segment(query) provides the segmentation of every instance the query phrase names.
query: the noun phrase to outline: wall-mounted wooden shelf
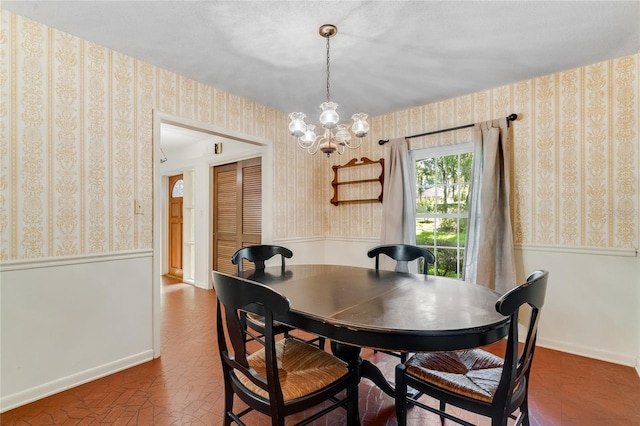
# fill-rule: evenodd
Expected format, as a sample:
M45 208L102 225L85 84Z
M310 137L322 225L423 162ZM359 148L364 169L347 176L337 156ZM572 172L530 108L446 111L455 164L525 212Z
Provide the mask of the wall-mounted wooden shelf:
M332 182L334 193L330 203L337 206L341 204L368 203L375 202L383 202L384 174L384 159L372 160L366 157L362 157L360 162L354 158L344 165L338 165L332 166L334 173L334 178ZM377 192L371 194L373 198L355 199L338 199L339 193L338 188L342 185L353 185L369 183L375 183L380 183L379 194ZM339 170L345 168L366 166L373 167L378 163L380 166L380 172L377 177L339 181Z

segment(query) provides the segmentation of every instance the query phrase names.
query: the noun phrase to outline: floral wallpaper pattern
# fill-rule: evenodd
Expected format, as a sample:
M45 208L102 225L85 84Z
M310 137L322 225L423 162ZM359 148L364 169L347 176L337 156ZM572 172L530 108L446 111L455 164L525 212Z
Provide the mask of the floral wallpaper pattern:
M301 151L286 131L287 115L235 95L197 82L0 9L0 260L41 258L122 251L152 247L152 214L134 215L134 200L142 200L144 211L152 212L153 189L153 110L212 124L228 130L266 139L273 143L275 164L290 164L274 170L275 201L274 234L279 237L323 235L323 210L315 207L323 204L322 193L313 189L322 176L323 163Z
M377 140L412 135L484 121L517 113L518 120L511 123L513 138L510 148L514 236L516 243L573 247L616 248L637 248L639 244L640 201L638 193L640 184L639 54L629 56L487 90L374 118L372 122L372 130L362 154L376 160L384 155L384 149L378 146ZM375 206L342 206L333 213L334 220L329 223L329 234L335 236L347 235L378 236L380 210ZM470 129L466 129L409 140L410 150L465 141L470 140Z
M333 172L330 166L365 156L375 161L385 154L377 141L492 119L517 112L519 119L512 124L512 193L515 240L523 244L611 248L638 248L640 228L639 173L639 54L628 56L372 118L370 135L363 140L362 148L329 158L308 155L288 134L286 113L183 77L0 9L0 260L40 258L152 248L152 214L134 215L134 200L142 200L144 211L152 212L153 188L153 109L269 140L273 145L274 212L273 234L275 239L335 238L378 239L380 224L380 203L331 205ZM412 149L469 140L469 129L409 140ZM375 186L350 187L349 197L367 198Z

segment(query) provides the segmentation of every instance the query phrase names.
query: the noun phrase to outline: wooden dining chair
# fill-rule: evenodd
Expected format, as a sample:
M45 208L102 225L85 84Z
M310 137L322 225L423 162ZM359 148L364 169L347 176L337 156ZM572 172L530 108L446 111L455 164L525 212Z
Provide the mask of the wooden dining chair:
M510 317L510 322L504 359L480 349L449 352L427 353L420 353L413 356L405 363L396 366L396 375L395 402L398 425L406 425L407 405L417 406L440 415L443 425L445 418L465 425L471 425L446 411L446 403L491 418L492 426L505 426L509 418L516 419L516 424L529 425L528 400L529 375L534 353L540 312L544 303L548 277L548 271L539 270L532 273L523 284L511 290L500 297L495 306L497 312ZM518 318L519 308L526 303L531 308L528 330L522 350L518 349ZM438 410L419 401L414 397L416 390L419 395L426 394L440 401ZM519 409L517 418L513 413Z
M375 258L375 269L379 270L379 261L380 255L385 255L396 261L395 272L409 272L408 267L408 262L422 259L418 263L418 267L419 273L426 275L428 272L428 264L435 264L435 255L430 251L420 246L404 244L393 244L389 245L380 245L369 250L367 254L369 258Z
M290 308L290 301L270 287L213 270L212 277L217 298L216 321L219 351L222 363L225 394L224 425L230 425L232 421L245 426L241 419L246 413L256 410L271 417L271 425L284 425L286 416L307 410L327 401L331 403L306 419L313 420L341 407L346 408L348 425L359 424L358 403L358 374L355 366L350 366L333 355L294 337L288 337L275 341L274 317L286 314ZM241 312L253 312L265 319L264 347L249 355L246 346L245 329L242 324ZM239 412L233 411L234 395L249 407Z
M281 255L281 265L284 270L285 264L285 258L292 258L293 254L291 250L285 247L276 245L252 245L237 250L232 256L232 263L237 265L238 273L243 272L243 259L253 263L254 270L265 270L265 261L266 261L277 255Z
M418 263L419 273L427 275L428 271L428 264L435 264L435 255L429 250L419 246L403 244L392 244L390 245L380 245L369 250L367 254L369 258L375 258L375 269L379 271L379 261L380 255L385 255L396 261L395 272L409 272L408 267L408 262L422 259ZM400 358L401 362L405 362L408 356L408 352L379 351L390 355L395 356ZM380 350L374 350L375 353Z
M243 259L253 263L256 274L265 270L265 262L275 256L281 256L281 267L284 272L285 265L285 258L292 258L293 254L291 250L283 246L271 245L252 245L237 250L232 256L231 262L237 266L238 270L238 276L243 270ZM246 338L250 340L255 340L263 344L262 338L264 334L264 318L256 314L248 313L242 316L246 327L252 330L247 329ZM287 335L293 328L287 325L276 322L275 327L276 334L283 334ZM314 344L323 350L325 343L325 337L317 336L310 339L308 342ZM251 330L255 331L254 334Z

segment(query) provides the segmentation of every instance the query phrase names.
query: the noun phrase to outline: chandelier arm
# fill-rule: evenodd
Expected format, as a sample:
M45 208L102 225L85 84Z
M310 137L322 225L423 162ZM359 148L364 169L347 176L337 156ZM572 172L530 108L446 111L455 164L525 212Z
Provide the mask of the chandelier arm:
M356 149L360 147L362 143L362 139L364 138L357 138L356 140L358 141L357 145L354 145L354 144L350 142L346 142L345 144L348 148L352 149Z
M297 138L297 139L298 144L301 148L306 149L308 148L301 142L301 138Z
M307 147L307 152L312 155L315 155L319 150L320 144L317 140L316 143L315 141L308 149ZM312 149L315 147L315 150Z

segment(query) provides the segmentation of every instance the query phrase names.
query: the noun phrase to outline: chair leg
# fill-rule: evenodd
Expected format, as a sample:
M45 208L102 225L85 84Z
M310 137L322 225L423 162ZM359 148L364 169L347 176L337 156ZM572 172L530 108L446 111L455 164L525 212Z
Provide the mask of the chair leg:
M522 419L521 424L524 426L528 426L530 425L529 416L528 403L528 399L526 396L523 402L520 407L520 411L522 416Z
M224 400L224 426L230 426L232 422L232 419L229 414L232 413L233 407L234 396L232 388L227 375L230 373L224 370L225 378L224 383L225 387Z
M407 386L405 380L405 372L406 366L403 364L399 364L396 366L395 377L396 381L395 386L395 405L396 415L398 426L406 426L406 421L407 407L406 400L405 396L407 392Z
M446 403L442 401L440 401L439 405L439 409L441 412L445 412L446 408ZM445 421L445 417L441 415L440 417L441 425L444 426Z

